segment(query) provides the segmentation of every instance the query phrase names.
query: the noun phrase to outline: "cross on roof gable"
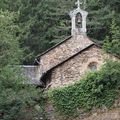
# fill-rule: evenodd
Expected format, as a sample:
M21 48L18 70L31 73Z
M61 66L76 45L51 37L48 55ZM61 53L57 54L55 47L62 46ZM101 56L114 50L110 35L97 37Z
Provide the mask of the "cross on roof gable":
M82 5L82 1L81 3L79 0L76 0L78 1L74 4L77 5L77 6L80 10L80 5Z

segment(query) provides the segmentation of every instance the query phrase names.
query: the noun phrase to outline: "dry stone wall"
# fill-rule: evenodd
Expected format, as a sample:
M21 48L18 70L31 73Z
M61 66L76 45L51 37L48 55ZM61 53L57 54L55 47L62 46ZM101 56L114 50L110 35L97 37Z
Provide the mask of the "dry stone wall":
M86 113L80 114L80 116L76 118L68 118L61 116L56 112L55 111L55 110L51 102L48 102L47 106L46 104L46 113L47 113L46 115L49 120L120 120L120 99L116 101L119 101L119 106L118 104L115 108L114 106L110 109L97 109L90 112L92 113Z
M82 120L120 120L120 108L116 108L116 109L111 110L101 113L95 113L89 117L84 119L81 119ZM80 120L79 118L75 120Z
M77 81L81 79L86 72L90 71L89 65L92 63L96 63L97 70L99 70L101 66L105 63L107 59L112 59L110 60L118 61L119 59L114 56L110 54L105 53L101 48L95 45L94 45L89 48L79 53L75 56L62 64L58 66L52 70L51 81L51 88L63 87L68 85L73 84Z
M88 67L90 63L95 62L97 63L97 68L98 70L103 63L104 65L104 57L105 57L103 52L100 48L95 45L93 45L93 46L89 48L81 53L80 53L74 57L67 61L61 65L52 70L51 82L52 86L50 87L54 88L61 87L71 84L75 83L77 80L81 80L80 79L89 69Z

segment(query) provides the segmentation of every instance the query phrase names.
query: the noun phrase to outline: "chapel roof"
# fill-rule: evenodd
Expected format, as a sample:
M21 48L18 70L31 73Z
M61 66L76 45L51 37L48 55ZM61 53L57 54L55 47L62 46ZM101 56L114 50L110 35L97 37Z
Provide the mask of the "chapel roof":
M73 36L69 36L60 42L56 44L55 45L44 52L36 56L36 58L39 58L47 53L57 47L65 42L71 38Z
M45 72L49 70L59 64L67 60L73 56L81 51L82 51L88 47L96 43L94 43L94 42L90 40L87 36L82 35L78 35L76 36L71 36L66 39L63 41L57 44L40 55L39 54L36 58L35 64L43 65L44 71Z

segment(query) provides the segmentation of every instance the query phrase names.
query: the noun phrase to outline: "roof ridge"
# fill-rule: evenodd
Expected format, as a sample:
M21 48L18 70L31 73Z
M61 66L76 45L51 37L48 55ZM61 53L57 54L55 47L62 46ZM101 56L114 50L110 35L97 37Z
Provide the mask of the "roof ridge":
M72 36L68 36L67 38L60 42L55 45L44 52L39 55L36 56L36 58L40 57L47 53L58 46L70 39Z

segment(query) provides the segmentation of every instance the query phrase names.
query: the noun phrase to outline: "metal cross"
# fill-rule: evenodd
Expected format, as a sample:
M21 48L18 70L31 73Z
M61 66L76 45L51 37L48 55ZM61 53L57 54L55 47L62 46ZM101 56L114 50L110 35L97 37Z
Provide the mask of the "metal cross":
M79 9L81 7L79 6L83 3L78 0L77 1L75 4L76 4Z

